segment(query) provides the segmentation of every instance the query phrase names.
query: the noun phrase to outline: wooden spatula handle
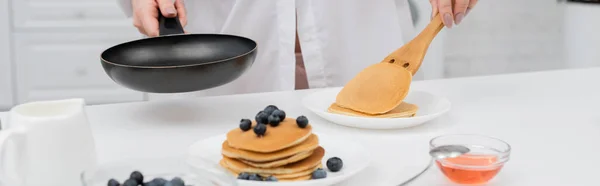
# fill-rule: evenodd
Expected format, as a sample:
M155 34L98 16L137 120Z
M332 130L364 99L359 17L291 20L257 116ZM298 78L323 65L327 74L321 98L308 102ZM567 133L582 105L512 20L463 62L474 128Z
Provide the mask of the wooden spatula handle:
M386 57L383 62L392 63L400 65L408 69L413 75L417 72L421 65L424 57L428 49L430 44L437 34L443 29L444 25L441 18L438 13L432 20L428 26L417 36L412 40Z

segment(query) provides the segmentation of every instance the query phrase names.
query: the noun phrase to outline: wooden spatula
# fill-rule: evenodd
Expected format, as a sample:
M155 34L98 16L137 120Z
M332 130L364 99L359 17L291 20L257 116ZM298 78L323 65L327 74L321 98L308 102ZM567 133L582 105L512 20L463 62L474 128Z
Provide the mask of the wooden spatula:
M369 114L381 114L386 113L400 105L408 93L413 75L417 72L428 49L430 44L436 35L440 32L443 27L442 19L438 14L425 29L416 37L411 41L402 47L388 55L382 62L372 65L366 68L346 84L337 96L335 102L338 106Z

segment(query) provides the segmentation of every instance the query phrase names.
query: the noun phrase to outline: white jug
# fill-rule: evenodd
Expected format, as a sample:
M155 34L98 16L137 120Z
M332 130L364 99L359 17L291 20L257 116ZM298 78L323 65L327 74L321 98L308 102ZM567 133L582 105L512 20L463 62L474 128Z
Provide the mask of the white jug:
M42 101L27 103L16 106L9 111L8 120L8 127L0 131L0 183L9 186L81 186L80 175L82 171L94 168L96 164L95 146L86 114L84 109L85 103L83 99L65 99L67 100Z

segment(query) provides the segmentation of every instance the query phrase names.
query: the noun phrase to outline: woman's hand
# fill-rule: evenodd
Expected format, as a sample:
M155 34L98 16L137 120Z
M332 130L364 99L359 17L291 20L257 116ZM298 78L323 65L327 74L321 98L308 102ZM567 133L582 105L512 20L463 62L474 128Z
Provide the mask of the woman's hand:
M444 25L449 28L453 28L452 27L454 23L457 25L461 23L463 19L476 4L477 4L478 0L430 0L432 7L432 17L435 17L438 13L441 15Z
M164 17L172 18L178 15L182 26L185 26L187 22L186 15L186 11L182 0L175 0L175 4L172 0L132 0L133 16L133 25L138 29L140 33L152 37L159 36L158 15L158 8Z

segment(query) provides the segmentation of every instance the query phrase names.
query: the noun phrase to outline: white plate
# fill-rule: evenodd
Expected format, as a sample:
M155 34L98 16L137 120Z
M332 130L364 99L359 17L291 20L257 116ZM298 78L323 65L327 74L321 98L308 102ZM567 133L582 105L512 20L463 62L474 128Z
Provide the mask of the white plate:
M370 129L397 129L417 126L436 118L449 111L451 107L451 103L445 98L421 91L410 91L404 101L419 106L416 116L409 118L370 118L344 115L331 113L327 111L329 106L334 102L337 95L341 88L332 88L313 93L305 97L302 102L306 108L323 118L336 124L352 127Z
M237 180L237 185L242 186L268 185L279 186L298 186L321 185L332 185L345 180L356 174L368 166L371 161L368 151L363 145L341 137L333 137L336 135L321 135L317 134L319 137L319 143L325 150L325 155L322 162L325 170L327 171L327 177L323 179L312 180L291 182L264 182L241 180ZM220 171L224 171L217 165L222 157L221 152L221 145L226 138L224 134L217 136L202 140L196 142L189 147L188 151L190 159L201 159L213 166L199 165L191 165L197 169L215 169L217 166ZM326 161L332 157L338 157L342 159L343 163L343 168L338 172L330 172L326 167Z

